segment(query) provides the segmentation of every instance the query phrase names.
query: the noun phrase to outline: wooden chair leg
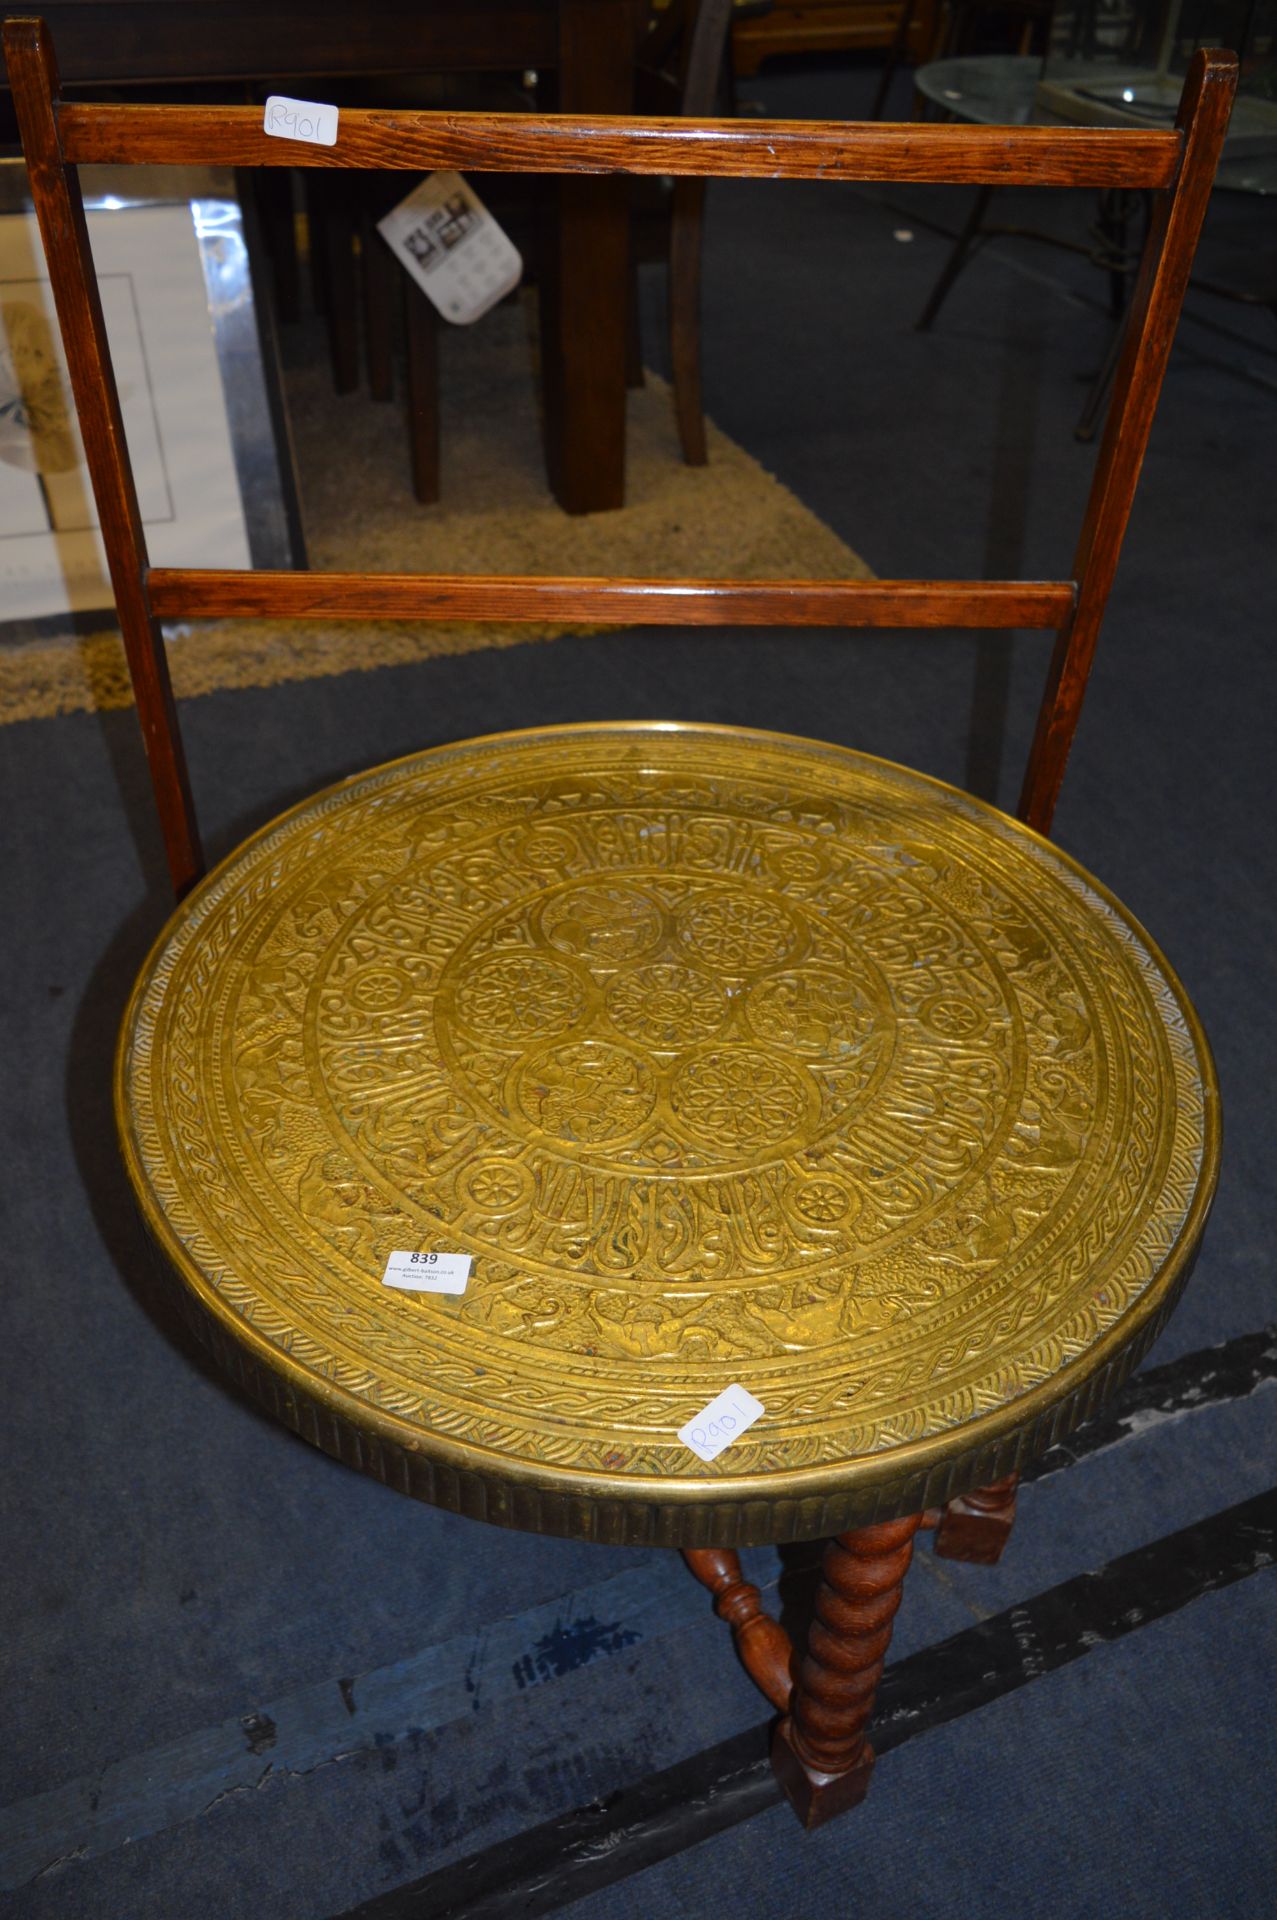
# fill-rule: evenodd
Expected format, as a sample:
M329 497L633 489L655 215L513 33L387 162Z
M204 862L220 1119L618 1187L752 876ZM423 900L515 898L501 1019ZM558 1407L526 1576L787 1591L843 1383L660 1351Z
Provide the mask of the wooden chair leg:
M335 392L342 394L354 391L359 385L359 357L355 252L355 209L346 181L316 183L308 172L306 186L313 291L317 308L325 316Z
M639 280L636 262L632 254L629 265L625 346L626 362L626 386L630 390L642 388L645 384L642 351Z
M281 323L296 323L300 317L300 272L293 202L293 174L288 168L258 168L245 174L256 197L261 228L270 265L276 316Z
M311 169L304 169L302 173L302 190L305 212L307 243L307 262L311 299L315 312L321 315L325 312L327 289L325 279L323 249L320 239L325 223L325 184L318 173Z
M881 75L869 116L874 121L880 120L896 73L907 51L918 0L904 0L893 39L885 58Z
M759 1589L743 1578L738 1554L730 1550L711 1549L697 1550L684 1549L683 1557L693 1575L713 1593L715 1612L730 1625L736 1649L746 1670L767 1699L783 1713L788 1708L793 1690L793 1646L783 1627L762 1609Z
M1018 1475L1013 1475L952 1500L942 1509L935 1531L933 1550L939 1556L979 1564L995 1564L1000 1558L1014 1524Z
M916 325L916 330L925 331L932 325L946 297L982 234L984 218L994 190L992 186L985 185L979 188L965 223L954 243L947 261L929 296Z
M689 465L707 465L701 374L701 263L705 181L679 178L674 184L670 239L669 296L670 345L676 415L684 460Z
M440 414L438 357L438 322L434 307L416 285L408 281L405 287L405 314L407 341L408 424L414 495L423 505L437 502L440 496Z
M363 212L360 221L361 259L364 306L366 356L370 391L373 399L388 403L393 397L393 310L394 276L400 270L368 213Z
M831 1540L825 1552L815 1617L788 1716L777 1725L772 1746L772 1767L804 1827L811 1829L859 1803L866 1793L875 1758L866 1733L922 1515L866 1527Z

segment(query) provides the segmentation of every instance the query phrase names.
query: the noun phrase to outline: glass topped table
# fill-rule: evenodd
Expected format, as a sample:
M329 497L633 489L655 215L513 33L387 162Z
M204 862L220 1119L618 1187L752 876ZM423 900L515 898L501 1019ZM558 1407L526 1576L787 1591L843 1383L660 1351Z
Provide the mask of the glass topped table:
M1040 55L980 55L949 58L921 65L912 76L918 94L950 114L977 125L1026 125L1034 120L1037 83L1043 66Z
M1110 65L1051 62L1046 71L1039 55L978 55L944 59L920 67L913 77L919 95L952 116L979 125L1173 126L1179 99L1180 80L1151 72L1123 76ZM931 326L975 247L993 236L1033 238L1086 253L1109 275L1111 312L1120 324L1137 255L1129 244L1129 196L1100 194L1100 216L1088 246L1022 226L992 227L986 218L994 188L980 187L916 324L923 332ZM1270 101L1238 93L1215 180L1217 188L1266 196L1277 193L1277 107ZM1078 439L1089 440L1096 430L1122 341L1123 327L1118 323L1075 430ZM1272 295L1199 279L1206 291L1247 304L1273 306Z
M1146 73L1125 79L1110 66L1053 65L1045 76L1040 55L982 55L951 58L926 64L914 72L914 86L923 97L950 114L977 125L1062 124L1112 126L1173 126L1182 84L1179 77ZM1265 195L1277 192L1277 106L1242 92L1237 95L1216 183L1219 187Z

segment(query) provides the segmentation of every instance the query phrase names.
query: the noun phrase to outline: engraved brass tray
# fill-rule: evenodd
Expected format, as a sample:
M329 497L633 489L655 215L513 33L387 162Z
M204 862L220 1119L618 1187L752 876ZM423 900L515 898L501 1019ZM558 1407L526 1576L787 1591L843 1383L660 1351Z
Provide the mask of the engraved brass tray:
M256 834L189 896L151 951L126 1014L117 1063L116 1111L128 1169L152 1236L180 1277L193 1319L226 1366L289 1425L331 1453L424 1499L500 1523L599 1539L693 1546L813 1537L927 1506L1006 1473L1066 1432L1122 1380L1153 1340L1186 1278L1215 1185L1219 1131L1213 1064L1192 1007L1156 947L1110 895L1047 841L959 791L866 756L773 734L670 723L554 728L469 742L383 766L320 794ZM733 1382L761 1400L766 1415L708 1466L677 1440L678 1428ZM381 1279L394 1250L470 1252L474 1267L464 1296L406 1294Z

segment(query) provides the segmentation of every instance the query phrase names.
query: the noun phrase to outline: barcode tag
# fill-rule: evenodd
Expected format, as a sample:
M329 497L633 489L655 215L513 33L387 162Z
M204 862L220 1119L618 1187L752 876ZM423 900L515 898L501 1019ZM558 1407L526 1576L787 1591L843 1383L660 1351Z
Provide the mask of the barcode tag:
M456 1253L394 1251L390 1256L383 1277L383 1284L404 1290L431 1292L459 1295L466 1290L473 1256Z
M678 1438L703 1461L712 1461L764 1413L765 1409L757 1399L739 1385L733 1385L722 1392L679 1431Z
M339 109L334 105L271 95L265 104L263 126L266 134L275 137L328 146L336 145L338 129Z
M521 255L465 179L454 171L435 171L419 183L410 194L378 222L378 230L402 264L445 318L461 326L477 320L519 283L523 265Z

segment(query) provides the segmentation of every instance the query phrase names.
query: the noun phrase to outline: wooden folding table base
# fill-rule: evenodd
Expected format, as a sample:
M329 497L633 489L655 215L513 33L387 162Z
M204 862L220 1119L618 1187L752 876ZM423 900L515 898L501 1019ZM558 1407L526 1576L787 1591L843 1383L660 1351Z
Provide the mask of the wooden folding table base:
M730 1625L746 1670L781 1713L771 1744L773 1768L803 1826L810 1829L859 1804L867 1791L875 1760L867 1733L921 1514L844 1533L828 1543L805 1657L800 1662L785 1630L761 1609L759 1590L743 1579L738 1554L725 1550L684 1550L691 1571L715 1593L715 1609Z
M1015 1476L950 1503L943 1509L857 1529L833 1538L826 1546L806 1653L800 1658L785 1629L763 1609L758 1588L744 1578L738 1554L730 1550L683 1550L689 1569L714 1595L715 1610L729 1625L743 1665L762 1693L781 1712L772 1741L772 1767L801 1823L809 1830L858 1805L868 1790L875 1760L869 1736L877 1692L918 1531L936 1528L935 1550L950 1558L989 1564L998 1558L1013 1520Z

